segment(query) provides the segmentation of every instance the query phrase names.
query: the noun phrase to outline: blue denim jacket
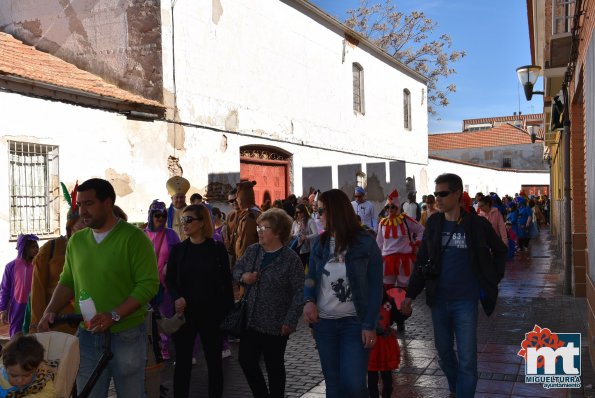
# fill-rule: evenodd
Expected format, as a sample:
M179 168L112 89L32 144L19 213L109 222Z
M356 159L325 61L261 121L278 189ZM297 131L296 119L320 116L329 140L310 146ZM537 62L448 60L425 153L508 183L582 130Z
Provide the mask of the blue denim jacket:
M375 330L378 320L382 297L383 266L381 253L374 239L367 233L362 231L357 235L355 244L348 248L345 259L347 276L352 290L353 300L357 315L363 330ZM322 245L320 237L316 237L314 241L310 255L309 268L304 290L304 299L316 302L323 269L330 257L330 238Z

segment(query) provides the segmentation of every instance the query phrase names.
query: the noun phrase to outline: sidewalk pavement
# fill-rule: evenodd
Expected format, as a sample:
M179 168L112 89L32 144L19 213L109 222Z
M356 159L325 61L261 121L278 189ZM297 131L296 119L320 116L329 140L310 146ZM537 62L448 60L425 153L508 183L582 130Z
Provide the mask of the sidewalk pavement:
M587 333L586 300L563 295L563 270L553 251L548 231L543 230L539 239L532 241L530 251L517 255L513 261L507 263L506 274L500 285L500 297L495 313L489 318L480 310L478 330L478 358L479 380L476 397L494 398L515 397L595 397L594 383L595 377L589 356L586 337ZM398 333L401 350L401 367L393 373L394 390L393 397L449 397L449 392L446 380L439 367L433 341L433 332L430 313L425 303L425 297L421 296L414 303L414 313L406 324L406 331ZM526 333L530 332L536 324L555 333L582 333L582 389L546 389L538 384L525 384L524 379L524 360L517 355ZM289 341L286 354L287 386L285 394L289 397L319 398L324 397L323 379L317 354L308 327L301 323ZM232 357L224 360L225 389L224 398L252 397L237 360L238 344L232 343ZM198 358L198 364L193 368L190 397L207 397L207 382L206 365L203 358ZM172 397L173 361L168 361L161 376L163 385L169 389L168 397Z

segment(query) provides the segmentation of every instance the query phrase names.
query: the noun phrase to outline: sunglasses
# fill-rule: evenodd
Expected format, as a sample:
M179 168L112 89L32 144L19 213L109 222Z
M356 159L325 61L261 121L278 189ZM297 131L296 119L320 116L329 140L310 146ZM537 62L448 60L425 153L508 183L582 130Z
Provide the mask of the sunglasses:
M156 213L152 216L155 218L167 218L167 214L161 213Z
M268 229L272 229L272 227L266 226L262 225L264 226L257 226L256 228L258 233L263 233Z
M448 190L444 191L434 192L434 196L443 198L448 196L453 192L451 191Z
M389 204L388 209L393 210L395 210L399 207L395 205L390 205Z
M183 224L188 224L196 220L198 221L202 221L203 220L202 217L183 216L181 217L180 218L180 222Z
M326 209L324 208L319 207L317 211L319 215L323 215L324 214Z

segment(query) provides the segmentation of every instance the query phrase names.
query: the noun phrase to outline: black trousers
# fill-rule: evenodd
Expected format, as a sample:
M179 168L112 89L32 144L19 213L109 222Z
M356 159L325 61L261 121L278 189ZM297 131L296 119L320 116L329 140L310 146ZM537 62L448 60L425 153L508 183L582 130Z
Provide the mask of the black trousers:
M389 371L381 371L380 374L382 378L383 387L382 390L382 398L390 398L392 394L393 389L392 382L392 373L389 369ZM378 381L378 371L368 371L368 390L370 398L379 398Z
M283 398L285 393L286 371L285 373L284 357L288 336L267 335L253 330L247 330L241 337L239 351L239 362L252 392L254 398ZM264 361L268 376L268 388L261 368L259 363L261 355L264 356Z
M176 362L174 372L174 398L187 398L189 394L189 390L192 365L192 357L194 342L197 334L199 334L207 365L208 375L208 398L221 398L223 391L223 379L222 358L221 354L222 348L222 335L219 329L219 324L215 322L209 322L187 319L187 322L172 336L175 344L175 348Z
M310 252L307 253L299 254L301 261L304 266L304 269L308 264L309 262Z

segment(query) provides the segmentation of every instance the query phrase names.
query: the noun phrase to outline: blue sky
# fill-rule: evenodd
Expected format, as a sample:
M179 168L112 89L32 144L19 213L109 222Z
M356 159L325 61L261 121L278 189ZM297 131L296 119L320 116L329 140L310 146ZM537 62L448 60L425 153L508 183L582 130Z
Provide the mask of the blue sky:
M451 36L454 49L466 51L467 56L453 66L458 72L442 83L457 85L457 92L449 96L450 103L446 108L438 107L438 115L430 118L429 129L431 133L460 131L463 119L510 115L520 110L524 114L542 112L543 106L542 96L536 94L531 102L526 101L516 75L516 68L531 63L526 4L524 0L504 0L494 1L472 0L407 0L401 1L393 0L400 11L407 13L413 10L422 11L437 23L436 34L446 33ZM358 7L359 0L309 0L342 22L346 19L346 10ZM541 90L542 82L541 77L534 90ZM370 5L382 0L370 0Z

